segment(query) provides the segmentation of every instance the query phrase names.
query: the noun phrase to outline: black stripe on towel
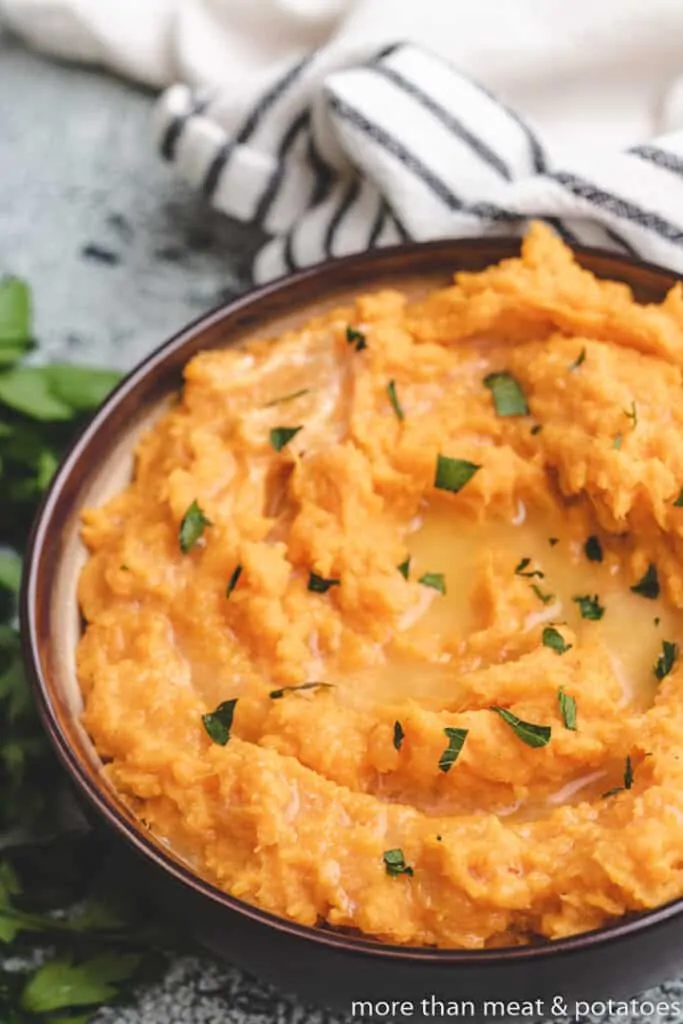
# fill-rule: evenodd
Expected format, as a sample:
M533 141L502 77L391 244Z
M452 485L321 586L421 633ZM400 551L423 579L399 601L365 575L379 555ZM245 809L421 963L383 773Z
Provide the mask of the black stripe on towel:
M323 243L323 250L325 255L329 257L333 255L334 242L337 230L343 219L358 197L360 190L360 182L358 178L354 178L348 185L343 197L328 226Z
M629 152L659 167L674 173L683 177L683 159L675 154L652 145L635 146Z
M210 100L209 96L195 97L189 110L172 118L167 126L160 143L160 151L162 158L170 162L174 160L178 144L187 123L195 116L203 114L209 104Z
M636 249L619 234L608 227L604 225L601 225L605 233L611 241L623 248L624 252L631 257L638 257L639 255Z
M381 197L379 207L368 238L367 248L371 249L375 247L377 240L381 234L386 222L389 212L389 208L385 199Z
M302 132L308 129L310 118L310 113L306 110L291 122L280 144L277 154L277 165L260 199L252 219L254 224L261 224L265 221L276 198L286 172L286 159L289 152L296 142Z
M683 246L683 232L679 226L669 221L656 212L644 209L631 201L610 193L579 177L565 172L548 173L550 177L574 195L591 203L598 208L618 218L635 224L656 234L675 245Z
M512 177L508 165L484 140L478 137L450 112L411 81L390 67L377 63L372 70L392 83L431 113L446 129L469 147L480 159L491 167L502 177L509 181Z
M315 50L287 70L262 97L243 122L240 128L216 153L205 176L202 186L202 192L208 199L212 197L224 169L236 145L246 144L257 128L265 115L290 86L301 74L316 56Z

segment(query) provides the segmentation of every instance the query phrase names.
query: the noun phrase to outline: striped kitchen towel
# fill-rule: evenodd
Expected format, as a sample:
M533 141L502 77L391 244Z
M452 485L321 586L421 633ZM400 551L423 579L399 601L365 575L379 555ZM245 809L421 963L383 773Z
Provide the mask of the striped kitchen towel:
M209 92L178 85L166 90L158 104L156 129L162 155L218 209L235 218L260 226L270 237L255 259L254 280L264 281L324 259L409 240L522 233L529 218L546 219L566 240L633 254L683 272L683 131L675 131L648 144L613 153L582 151L554 161L538 135L518 114L443 59L412 43L398 43L340 70L320 68L320 51L285 67L246 114L218 90Z

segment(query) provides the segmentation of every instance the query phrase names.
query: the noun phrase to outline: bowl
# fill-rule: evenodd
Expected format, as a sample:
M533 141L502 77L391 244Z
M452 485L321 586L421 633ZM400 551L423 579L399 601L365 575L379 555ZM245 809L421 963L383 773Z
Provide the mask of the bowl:
M553 997L564 999L571 1009L575 1002L630 996L675 974L680 968L679 942L683 941L683 899L570 939L523 947L471 951L389 946L361 936L298 925L229 896L194 874L190 867L145 829L101 775L99 760L79 721L80 698L75 669L75 650L81 626L76 596L77 576L87 553L79 538L79 512L85 506L100 503L123 486L131 475L133 442L178 392L182 368L197 351L236 344L252 334L275 336L362 291L396 286L415 296L449 281L454 270L475 271L520 252L518 241L485 239L408 245L335 260L259 288L197 320L150 355L125 378L78 437L63 460L38 513L29 544L21 599L22 649L42 720L57 754L86 804L133 850L151 888L186 921L188 928L214 953L303 999L365 1018L413 1020L434 1017L432 999L460 1005L460 1016L502 1019L519 1017L516 1005L536 1001L534 1017L550 1015ZM600 276L627 282L639 301L660 301L677 277L661 268L595 250L576 249L580 263Z

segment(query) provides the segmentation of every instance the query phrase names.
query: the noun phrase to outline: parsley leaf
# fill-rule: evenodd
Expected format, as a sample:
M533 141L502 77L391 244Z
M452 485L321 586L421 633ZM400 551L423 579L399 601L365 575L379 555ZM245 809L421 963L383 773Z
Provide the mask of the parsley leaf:
M280 426L271 429L269 437L271 445L275 451L279 453L303 428L302 426L292 427Z
M538 748L547 745L551 737L551 727L526 722L502 707L495 705L489 709L501 717L505 723L511 727L519 739L531 747Z
M657 661L654 668L654 674L659 681L663 680L672 670L678 657L678 647L677 643L664 640L662 646L662 652Z
M612 446L615 450L620 450L622 446L623 437L621 432L618 432L613 441Z
M434 485L436 489L445 490L454 493L459 492L482 466L463 459L453 458L438 454L437 458Z
M570 372L574 372L582 365L586 358L586 349L584 346L581 351L575 360L570 364L568 368Z
M26 986L21 997L21 1007L30 1013L42 1014L73 1007L97 1005L110 1000L118 994L120 984L133 976L141 964L142 957L138 954L108 952L77 963L68 958L59 958L49 961L37 970Z
M632 592L649 599L655 599L659 596L660 588L656 566L652 563L650 563L643 577L634 585L630 588Z
M605 610L599 603L598 595L594 595L592 598L587 594L582 596L576 596L571 599L578 605L581 617L586 620L600 620L604 616Z
M634 781L634 774L630 756L627 756L625 760L625 764L623 780L623 785L614 787L606 792L602 794L603 798L608 798L617 794L631 789Z
M570 695L565 693L561 686L558 691L558 703L564 726L569 730L576 731L577 727L577 711L575 698Z
M534 583L530 585L531 589L538 598L543 604L547 604L553 600L554 595L550 593L544 593L538 585Z
M398 565L398 570L404 578L408 581L409 577L411 559L409 555L403 562Z
M325 578L320 576L313 572L310 572L307 588L309 591L322 594L326 593L329 589L335 586L339 586L341 582L339 578Z
M544 578L544 573L539 570L535 570L527 571L528 567L531 563L531 559L528 557L524 557L519 562L514 571L516 575L526 578Z
M595 535L591 535L585 543L584 548L586 556L590 561L597 562L603 562L603 550L599 538Z
M237 584L243 571L243 567L240 563L236 567L230 577L226 589L226 598L229 599Z
M405 418L405 414L397 396L395 380L391 379L387 385L387 392L391 405L398 420L402 422Z
M446 727L443 731L448 740L448 744L440 757L438 764L439 770L445 773L449 772L451 768L456 762L462 750L468 734L468 729L450 727Z
M393 732L393 745L396 750L400 751L405 735L403 728L400 721L396 720L394 723Z
M395 848L384 852L383 857L386 873L391 876L395 877L404 874L410 876L414 875L413 868L406 864L403 852L400 848Z
M182 553L187 554L192 550L202 536L206 526L212 525L211 521L207 518L195 499L188 508L181 522L179 532L179 543Z
M213 742L224 747L229 741L238 698L223 701L213 712L202 715L202 722L207 733Z
M567 643L557 629L552 626L546 626L543 631L542 636L542 644L547 647L555 651L556 654L561 655L565 653L571 649L572 645Z
M280 397L278 397L266 403L262 408L269 408L290 402L298 398L306 395L310 393L311 389L305 388L286 394Z
M673 503L673 507L683 507L683 487L682 487L677 498Z
M638 423L637 407L635 401L632 401L630 410L624 410L625 414L632 424L632 428L634 431Z
M367 344L366 337L364 333L349 325L347 325L346 334L347 343L355 346L355 350L359 352L367 348Z
M334 684L316 681L306 683L286 686L269 692L269 697L274 700L283 698L285 694L298 691L304 691L323 688L334 688Z
M513 375L506 371L489 373L484 379L484 385L491 391L495 408L498 415L502 417L523 416L529 414L529 409L525 396L519 383Z
M444 574L438 573L424 573L417 581L425 586L436 589L440 594L445 595L447 591L446 588L446 583Z

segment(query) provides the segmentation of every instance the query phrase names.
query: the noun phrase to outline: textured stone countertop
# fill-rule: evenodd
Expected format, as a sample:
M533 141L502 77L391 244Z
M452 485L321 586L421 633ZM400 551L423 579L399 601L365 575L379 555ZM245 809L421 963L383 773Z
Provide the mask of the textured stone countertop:
M247 287L250 257L260 238L256 233L212 211L177 180L154 152L149 130L154 95L96 72L55 64L24 51L18 44L0 35L0 270L26 277L35 288L37 332L45 356L128 368L183 325ZM95 1021L100 1024L342 1024L324 1011L307 1009L274 993L235 969L218 965L199 955L176 961L162 984L140 991L136 1005L101 1010ZM631 1024L681 1019L679 1015L620 1017L597 1015L580 1020ZM683 982L676 982L644 998L670 1000L683 998Z

